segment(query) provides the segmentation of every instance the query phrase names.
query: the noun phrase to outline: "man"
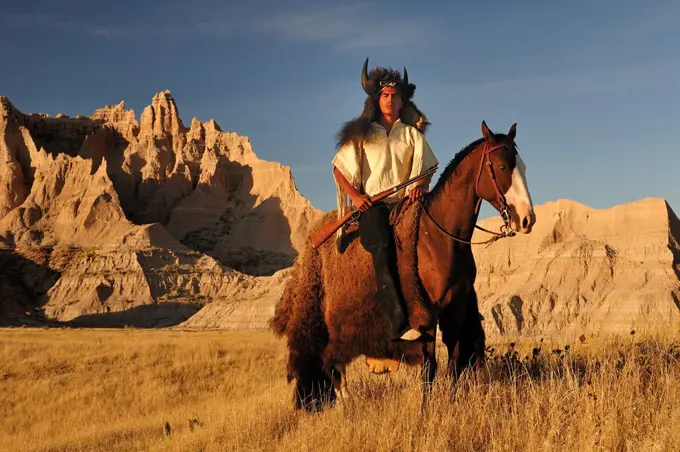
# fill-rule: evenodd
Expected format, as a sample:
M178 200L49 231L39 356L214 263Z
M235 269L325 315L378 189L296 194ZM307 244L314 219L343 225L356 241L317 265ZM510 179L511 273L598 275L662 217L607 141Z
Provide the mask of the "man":
M371 254L377 280L379 296L393 340L431 340L431 337L409 327L398 287L398 275L396 267L396 253L392 228L389 222L390 206L408 196L410 202L420 199L428 189L430 178L425 178L410 185L379 203L372 203L370 197L420 174L439 163L423 135L428 123L426 118L411 101L416 87L408 82L408 76L405 67L403 80L399 71L377 67L367 74L368 57L362 69L362 86L367 95L363 112L359 117L345 123L338 135L338 151L333 160L333 170L338 196L338 218L353 207L362 211L359 221L360 243ZM342 229L338 233L342 239Z

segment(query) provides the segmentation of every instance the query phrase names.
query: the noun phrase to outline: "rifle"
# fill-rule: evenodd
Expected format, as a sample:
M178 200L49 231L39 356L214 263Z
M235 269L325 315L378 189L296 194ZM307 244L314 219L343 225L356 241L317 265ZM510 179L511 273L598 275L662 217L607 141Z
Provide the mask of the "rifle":
M361 213L359 210L353 210L348 212L342 217L334 222L328 224L314 231L309 235L313 248L316 249L329 239L334 233L352 219L358 219ZM393 187L383 191L370 198L373 203L378 202L395 193L407 186L413 183L431 175L438 169L436 165L419 175Z

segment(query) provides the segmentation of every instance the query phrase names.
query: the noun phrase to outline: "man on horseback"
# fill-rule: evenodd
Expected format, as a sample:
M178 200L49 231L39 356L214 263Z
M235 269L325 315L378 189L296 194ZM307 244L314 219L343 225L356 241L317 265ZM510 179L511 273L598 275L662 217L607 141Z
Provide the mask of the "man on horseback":
M362 86L367 95L362 115L344 124L338 135L338 151L332 162L338 198L338 218L342 217L352 206L362 212L359 218L359 232L361 245L371 254L377 280L379 296L393 340L433 340L427 334L409 327L399 287L396 265L396 252L392 227L389 220L391 207L405 197L411 202L422 198L424 192L428 190L431 177L422 179L378 203L372 203L370 197L420 174L439 163L424 136L428 123L426 118L411 101L416 87L408 82L408 76L405 67L403 79L398 71L377 67L367 74L368 57L362 69ZM343 232L341 228L338 232L340 240Z

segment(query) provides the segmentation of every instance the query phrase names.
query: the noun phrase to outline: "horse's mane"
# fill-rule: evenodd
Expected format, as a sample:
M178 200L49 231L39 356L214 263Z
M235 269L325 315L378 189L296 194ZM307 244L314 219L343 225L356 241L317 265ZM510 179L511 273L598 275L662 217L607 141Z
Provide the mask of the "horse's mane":
M435 197L442 189L450 178L452 174L458 167L463 160L484 141L483 136L469 144L457 153L445 168L435 185L430 192L430 197Z
M430 192L430 197L432 198L436 197L446 184L451 177L453 172L457 169L461 162L481 144L486 140L482 137L470 143L457 153L445 168L437 182ZM504 141L509 142L515 152L517 151L514 141L509 139L509 137L505 134L497 133L493 135L495 141L501 140Z

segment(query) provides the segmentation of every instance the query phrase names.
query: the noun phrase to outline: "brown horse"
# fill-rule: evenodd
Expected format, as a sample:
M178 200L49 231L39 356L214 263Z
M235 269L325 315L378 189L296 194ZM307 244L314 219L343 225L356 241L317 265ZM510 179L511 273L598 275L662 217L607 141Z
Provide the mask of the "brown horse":
M420 328L434 336L438 324L448 351L448 371L453 378L468 366L480 363L484 356L485 340L474 288L476 269L470 241L475 228L481 201L485 200L500 212L506 226L491 240L522 233L529 233L536 220L525 179L525 168L515 145L516 124L505 134L495 134L482 122L482 137L459 152L447 166L436 184L420 203L402 204L400 218L394 227L402 292L405 298L411 327ZM394 342L389 340L382 322L375 278L369 253L364 250L356 236L348 232L349 243L342 249L328 242L315 251L310 245L296 259L294 272L269 324L277 336L286 336L289 352L287 368L289 382L296 378L295 407L310 410L320 409L322 401L333 402L342 388L342 377L347 364L360 355L373 359L400 360L410 365L421 363L426 389L436 376L435 343ZM317 227L334 220L337 214L333 211L326 214Z

